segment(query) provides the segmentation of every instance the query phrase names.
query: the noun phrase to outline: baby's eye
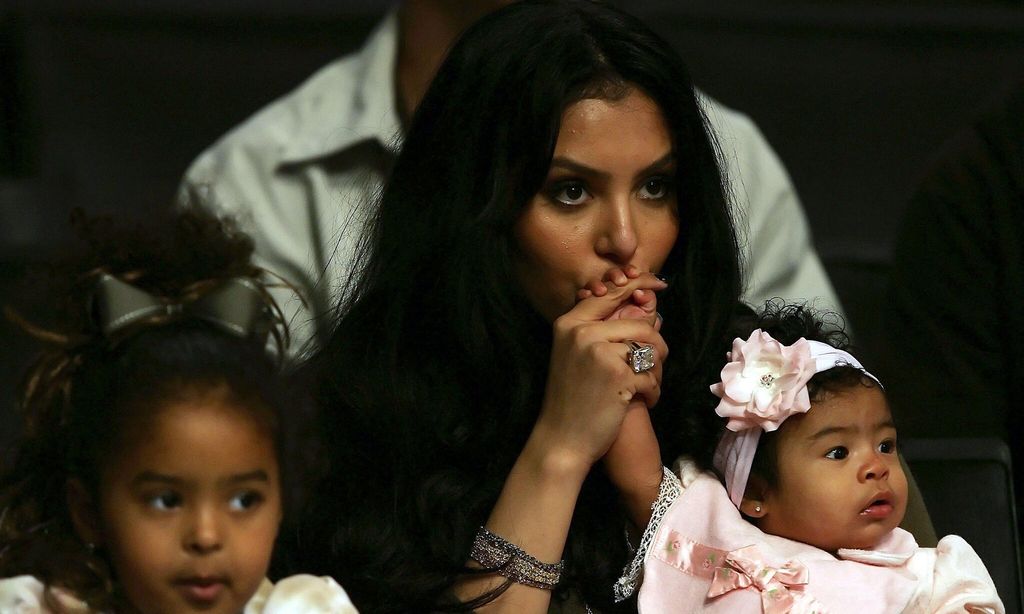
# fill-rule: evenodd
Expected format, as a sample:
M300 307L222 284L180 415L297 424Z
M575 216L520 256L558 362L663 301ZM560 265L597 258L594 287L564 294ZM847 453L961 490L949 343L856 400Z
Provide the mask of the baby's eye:
M153 508L161 511L165 511L177 508L182 505L182 497L177 493L169 491L156 494L148 498L148 504Z
M243 511L252 509L261 503L264 499L263 495L256 491L245 491L237 494L230 499L229 505L232 510L237 511Z
M881 453L888 454L893 454L896 450L896 441L893 439L888 439L881 442L878 448Z
M842 446L838 446L831 449L825 454L825 458L836 460L840 460L845 459L848 455L848 451L846 447Z
M671 183L666 177L654 177L647 180L643 185L640 191L640 198L650 200L660 200L669 196L671 189Z
M565 182L556 186L552 192L552 198L563 204L571 206L575 206L583 204L590 196L583 184L578 182Z

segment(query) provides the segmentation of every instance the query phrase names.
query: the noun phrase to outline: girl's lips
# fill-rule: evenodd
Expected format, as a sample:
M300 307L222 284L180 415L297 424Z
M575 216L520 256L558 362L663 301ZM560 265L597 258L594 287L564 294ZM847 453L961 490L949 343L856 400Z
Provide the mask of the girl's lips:
M199 604L209 604L215 602L221 595L226 587L226 581L222 578L207 578L198 577L194 578L186 578L176 582L176 586L179 591L188 601Z
M893 513L894 507L892 500L891 495L887 496L877 496L865 509L860 512L861 516L873 519L885 519Z

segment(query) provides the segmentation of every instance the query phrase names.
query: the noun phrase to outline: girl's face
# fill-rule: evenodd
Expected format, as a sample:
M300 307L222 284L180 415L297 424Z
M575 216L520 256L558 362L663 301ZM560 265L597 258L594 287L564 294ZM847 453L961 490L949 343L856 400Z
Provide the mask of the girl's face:
M142 428L128 430L125 438L131 442L101 474L97 540L110 558L118 580L130 602L144 612L203 612L237 614L254 593L265 576L281 517L279 472L273 437L248 408L237 407L222 400L223 395L208 394L193 402L185 402L164 408Z
M659 271L678 237L677 200L674 182L676 169L671 138L661 111L651 99L634 89L622 100L585 99L569 106L563 114L549 172L540 191L528 203L514 228L520 253L517 276L533 307L550 322L574 306L576 291L592 280L601 278L611 268L631 264L643 271Z
M906 506L907 481L897 454L896 432L887 402L879 386L855 386L814 403L810 412L788 418L779 430L777 453L778 480L776 488L768 488L761 503L763 513L757 525L765 532L789 538L833 552L840 548L871 548L902 521ZM753 516L761 515L753 511L751 501L744 501L744 512Z

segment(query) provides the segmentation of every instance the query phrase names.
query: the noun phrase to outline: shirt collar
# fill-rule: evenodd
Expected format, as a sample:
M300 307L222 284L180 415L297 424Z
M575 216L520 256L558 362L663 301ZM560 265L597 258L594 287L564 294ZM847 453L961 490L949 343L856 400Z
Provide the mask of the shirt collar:
M299 116L299 133L287 146L281 157L282 164L299 163L341 152L359 143L371 140L376 141L389 152L396 154L400 147L402 138L401 125L397 112L394 75L397 52L398 27L396 10L392 9L370 35L364 45L356 54L340 59L324 69L324 73L306 101L300 96L300 105L294 110Z
M838 558L848 560L880 566L902 566L918 550L918 546L912 534L902 529L897 527L886 536L874 548L862 550L858 549L839 549L836 554Z

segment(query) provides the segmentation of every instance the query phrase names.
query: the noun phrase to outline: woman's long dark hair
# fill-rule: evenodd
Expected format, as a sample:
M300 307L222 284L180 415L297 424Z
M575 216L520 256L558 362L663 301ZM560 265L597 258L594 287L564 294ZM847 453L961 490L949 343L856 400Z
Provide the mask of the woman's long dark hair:
M671 287L660 295L659 309L666 319L662 333L673 351L664 373L664 394L652 415L666 463L684 452L707 457L713 444L712 397L707 389L740 288L737 248L714 143L681 60L665 42L634 18L601 4L577 0L555 2L525 0L483 18L456 43L415 114L360 257L362 269L339 308L337 325L325 346L309 363L307 373L319 403L332 467L294 545L304 568L338 577L360 607L376 613L457 609L450 589L464 569L473 534L484 523L538 416L551 347L551 328L526 301L513 273L518 251L512 230L526 203L538 191L547 173L564 108L583 98L618 98L633 88L652 98L665 116L677 162L679 237L662 271ZM597 610L614 610L611 586L630 557L624 537L626 514L616 506L617 492L599 469L589 475L579 498L565 551L567 570L555 599L574 593Z

